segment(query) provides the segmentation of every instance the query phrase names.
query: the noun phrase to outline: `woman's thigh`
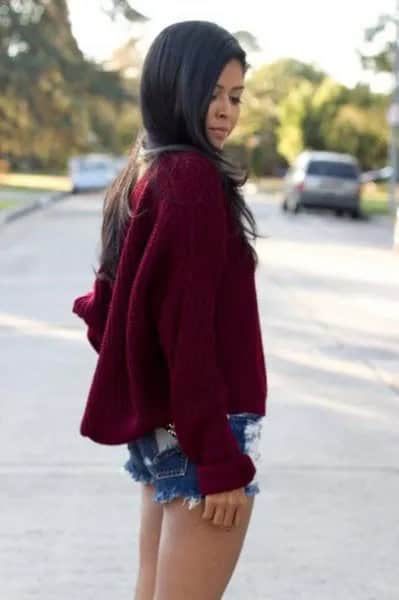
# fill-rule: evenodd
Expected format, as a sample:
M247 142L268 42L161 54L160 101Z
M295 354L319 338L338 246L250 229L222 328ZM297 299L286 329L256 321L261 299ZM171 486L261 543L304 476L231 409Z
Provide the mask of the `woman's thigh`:
M142 484L141 497L140 531L139 538L139 548L140 568L155 571L157 560L158 550L160 538L163 515L162 505L153 502L153 496L155 492L155 487L151 484Z
M161 505L153 502L152 497L155 491L154 487L150 484L143 484L141 492L141 512L140 525L139 548L139 567L134 596L135 600L153 600L155 585L159 544L161 533L163 510Z
M177 500L164 505L164 511L158 561L154 600L220 600L229 582L242 549L253 508L255 496L247 496L247 503L243 508L241 524L228 531L202 518L204 507L204 501L189 511Z

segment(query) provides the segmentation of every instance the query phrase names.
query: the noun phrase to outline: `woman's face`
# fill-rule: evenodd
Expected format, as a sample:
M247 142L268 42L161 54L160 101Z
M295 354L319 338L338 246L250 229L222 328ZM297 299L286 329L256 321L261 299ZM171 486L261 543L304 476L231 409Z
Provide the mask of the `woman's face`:
M211 144L221 149L236 125L240 114L240 105L242 92L244 88L244 73L240 62L235 59L231 59L225 66L219 77L210 103L208 109L206 120L206 130L207 136Z

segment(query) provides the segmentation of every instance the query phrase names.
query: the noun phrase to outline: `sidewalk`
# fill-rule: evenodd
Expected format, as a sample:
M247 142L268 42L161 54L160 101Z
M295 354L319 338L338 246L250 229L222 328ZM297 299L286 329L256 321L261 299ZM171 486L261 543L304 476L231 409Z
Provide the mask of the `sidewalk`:
M13 205L4 208L0 208L0 227L18 218L28 214L36 210L45 208L68 195L68 192L18 192L14 190L10 191L4 190L0 190L0 200L7 200L11 198L16 201Z
M270 198L251 200L260 231L271 236L256 243L261 263L256 278L269 385L268 410L264 425L259 476L262 493L258 496L244 547L224 600L397 600L399 587L397 527L399 432L399 393L377 372L383 361L390 367L398 364L399 332L397 259L388 248L385 229L371 222L361 224L316 214L287 218ZM97 356L85 339L85 330L71 310L73 298L90 289L99 243L102 197L80 195L52 205L2 228L0 239L0 329L2 418L1 423L0 567L1 595L7 600L130 600L137 571L140 487L120 470L128 454L123 446L108 447L96 444L79 435L79 425Z

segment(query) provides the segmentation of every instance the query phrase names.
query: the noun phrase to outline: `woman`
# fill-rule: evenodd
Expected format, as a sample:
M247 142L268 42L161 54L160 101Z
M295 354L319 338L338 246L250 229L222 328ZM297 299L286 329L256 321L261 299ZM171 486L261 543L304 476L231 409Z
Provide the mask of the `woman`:
M135 480L142 482L142 512L140 532L140 561L135 600L215 600L221 598L240 554L259 485L255 479L261 424L266 411L267 381L254 278L257 257L245 234L257 236L255 221L239 190L246 178L223 154L224 143L237 124L247 65L244 52L233 35L215 24L198 20L171 24L155 38L145 59L141 78L140 99L143 127L125 169L106 193L103 215L101 254L92 292L75 299L73 311L86 321L89 341L99 354L81 425L81 433L102 444L127 444L128 459L124 467ZM244 227L244 217L251 229Z

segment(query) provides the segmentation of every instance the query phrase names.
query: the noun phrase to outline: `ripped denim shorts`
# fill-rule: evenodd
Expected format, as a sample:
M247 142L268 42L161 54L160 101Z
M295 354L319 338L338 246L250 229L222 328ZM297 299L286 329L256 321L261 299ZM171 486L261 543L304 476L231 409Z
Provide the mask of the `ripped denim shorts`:
M154 501L162 503L168 502L177 497L183 497L183 504L187 501L189 510L193 508L206 497L199 492L196 467L183 452L176 437L164 427L160 427L127 444L129 458L122 469L128 472L134 480L149 484L153 484L155 488ZM232 431L236 438L242 451L250 456L257 467L261 458L259 448L263 417L254 413L236 413L227 415ZM245 495L256 495L260 490L256 472L253 480L245 486Z

